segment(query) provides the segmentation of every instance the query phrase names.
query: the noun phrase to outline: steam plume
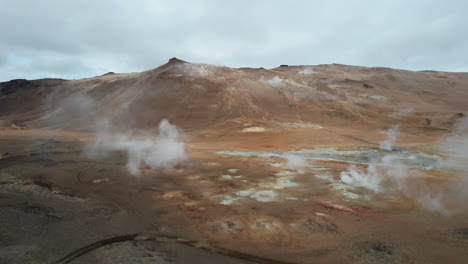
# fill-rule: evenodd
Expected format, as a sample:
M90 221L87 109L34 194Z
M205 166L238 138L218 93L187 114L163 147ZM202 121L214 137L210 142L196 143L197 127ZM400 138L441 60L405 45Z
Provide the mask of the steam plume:
M117 151L122 151L127 153L127 167L130 173L134 175L140 175L140 170L142 166L147 166L153 169L169 169L186 160L185 144L179 141L179 133L176 127L164 119L159 123L159 132L156 138L152 135L145 135L142 137L138 137L127 134L113 134L108 121L102 121L98 129L98 133L96 141L88 150L88 156L95 157L105 155L110 152Z
M287 164L288 168L294 170L298 170L303 168L307 166L307 160L303 157L299 155L290 154L285 156L286 160L287 158Z
M311 68L306 68L298 72L298 74L305 75L307 75L317 73Z
M397 135L399 132L399 126L397 125L395 125L386 132L387 136L387 137L384 141L380 143L380 149L388 151L392 151L393 150L393 146L396 140L397 136Z
M283 80L283 79L278 76L274 76L272 79L266 80L266 84L267 83L272 86L276 88L279 88L285 86L285 84Z
M468 193L465 188L468 188L468 178L466 174L468 170L468 119L459 121L453 133L442 142L441 149L445 154L447 158L446 162L452 166L460 170L460 174L453 178L447 179L442 183L432 183L420 177L403 164L399 156L395 154L386 155L379 159L373 160L365 170L360 170L354 165L350 166L347 171L340 172L340 180L347 184L364 187L375 192L381 192L389 190L399 191L404 195L412 198L423 208L427 210L436 211L445 214L451 214L467 208ZM398 131L398 125L389 130L387 138L380 145L382 150L392 150Z

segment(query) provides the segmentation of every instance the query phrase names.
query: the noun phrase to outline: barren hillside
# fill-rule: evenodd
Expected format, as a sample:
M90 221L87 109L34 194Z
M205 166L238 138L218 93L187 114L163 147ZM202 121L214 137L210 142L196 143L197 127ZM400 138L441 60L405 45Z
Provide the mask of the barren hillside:
M338 263L467 263L468 142L468 73L425 71L418 72L385 68L370 68L335 64L311 66L282 66L273 69L235 68L187 62L174 58L160 67L140 73L111 73L80 80L47 79L33 80L18 79L0 83L0 263Z
M345 125L358 123L383 128L395 118L390 113L408 111L403 121L416 127L447 128L448 120L459 112L467 112L468 84L468 73L453 73L428 71L416 72L383 68L368 68L333 64L313 66L283 66L269 70L263 69L241 68L237 69L203 64L192 64L173 58L166 64L147 72L124 74L109 73L101 76L79 80L44 79L31 81L17 80L1 83L1 118L4 122L30 128L46 128L83 130L93 125L93 117L102 116L135 128L155 128L162 118L168 118L180 127L198 129L222 124L240 117L260 122L280 121L313 123L322 125L337 124ZM80 99L92 101L95 108L91 109Z

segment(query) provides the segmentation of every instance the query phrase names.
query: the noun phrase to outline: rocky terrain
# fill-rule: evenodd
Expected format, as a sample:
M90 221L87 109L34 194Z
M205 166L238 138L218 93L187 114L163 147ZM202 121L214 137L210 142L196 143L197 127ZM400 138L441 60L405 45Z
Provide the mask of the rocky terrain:
M190 63L174 58L160 67L140 73L109 73L96 77L78 80L51 79L29 80L18 79L0 83L0 263L466 263L468 256L468 136L468 73L425 71L418 72L385 68L370 68L335 64L311 66L282 66L272 69L237 68Z

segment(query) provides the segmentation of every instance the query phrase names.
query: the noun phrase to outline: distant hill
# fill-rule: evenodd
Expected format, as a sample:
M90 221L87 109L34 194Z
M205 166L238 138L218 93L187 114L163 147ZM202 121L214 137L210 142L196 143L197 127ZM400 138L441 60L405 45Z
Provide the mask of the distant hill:
M110 73L95 77L78 80L44 79L30 81L21 79L0 83L0 124L13 124L17 127L82 130L91 129L98 118L106 118L117 124L138 128L156 128L161 118L167 118L180 127L186 129L196 129L210 127L236 126L239 119L251 122L309 122L324 125L362 125L382 127L396 119L412 126L443 129L448 128L451 120L459 113L468 113L468 73L458 73L427 71L418 72L385 68L372 68L334 64L313 66L282 66L274 69L234 68L204 64L193 64L174 58L167 63L154 69L139 73Z

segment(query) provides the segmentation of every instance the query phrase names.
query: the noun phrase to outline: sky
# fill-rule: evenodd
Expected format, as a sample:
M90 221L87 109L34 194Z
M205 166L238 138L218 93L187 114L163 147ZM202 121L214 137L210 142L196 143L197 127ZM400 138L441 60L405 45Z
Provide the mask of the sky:
M235 67L256 67L273 68L282 64L295 65L311 65L337 63L353 65L388 67L415 70L468 71L468 1L464 0L360 0L310 0L306 1L292 0L237 0L233 1L207 0L173 0L169 1L149 0L75 0L0 0L0 81L21 78L29 79L48 78L76 79L95 76L110 72L138 72L158 67L174 57L190 62L205 63Z

